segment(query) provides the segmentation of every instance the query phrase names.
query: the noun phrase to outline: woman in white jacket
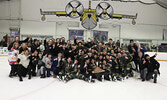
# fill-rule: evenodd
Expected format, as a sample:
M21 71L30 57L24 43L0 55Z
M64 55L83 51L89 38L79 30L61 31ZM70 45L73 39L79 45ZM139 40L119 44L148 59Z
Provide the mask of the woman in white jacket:
M22 51L22 53L18 55L18 63L19 61L18 72L19 80L22 81L23 81L22 77L26 77L26 76L29 71L29 66L28 68L30 60L29 59L29 52L27 49L26 51ZM30 77L30 72L29 75ZM30 79L30 78L29 77L29 79Z

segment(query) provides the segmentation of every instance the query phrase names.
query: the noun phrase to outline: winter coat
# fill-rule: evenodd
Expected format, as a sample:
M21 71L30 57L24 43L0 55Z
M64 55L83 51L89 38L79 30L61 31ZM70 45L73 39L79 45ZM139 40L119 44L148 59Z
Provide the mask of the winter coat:
M151 59L150 60L146 60L146 61L145 65L144 63L145 67L147 67L148 74L149 73L155 72L154 71L155 69L158 70L158 74L159 73L159 69L160 65L158 61L154 59L156 57L154 56L149 58Z

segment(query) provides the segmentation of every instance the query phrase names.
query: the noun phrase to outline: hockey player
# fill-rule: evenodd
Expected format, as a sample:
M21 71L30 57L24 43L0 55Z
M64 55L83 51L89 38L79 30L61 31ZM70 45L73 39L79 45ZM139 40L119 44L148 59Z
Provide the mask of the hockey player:
M88 81L88 77L87 79L83 74L80 73L80 66L77 59L75 59L74 62L75 63L69 66L66 66L65 70L66 72L65 77L66 75L65 80L65 82L67 82L72 79L76 79L74 78L79 79L86 81ZM69 59L70 59L70 58L69 57Z
M115 81L115 76L113 64L114 63L111 56L107 55L106 54L106 59L108 67L109 71L108 69L109 75L109 79L113 81Z
M138 47L136 45L133 40L130 40L130 45L128 46L128 50L130 54L131 54L138 51Z
M116 58L113 57L111 58L112 62L112 71L111 69L112 73L112 81L116 81L117 79L120 80L121 78L119 76L119 68L118 63Z
M137 66L137 60L138 52L138 48L132 39L131 41L130 39L130 46L129 44L128 49L129 53L133 55L133 60L136 66L136 69L135 69L138 73L139 69Z
M86 58L85 60L86 61L82 63L81 66L81 74L83 74L87 79L88 77L90 82L91 81L92 73L93 69L91 65L90 64L90 59Z
M97 66L94 58L91 58L90 62L91 60L90 65L87 70L88 72L88 81L90 82L94 82L96 81L92 78L95 78L94 70ZM89 55L89 57L90 57L90 56Z
M113 41L110 37L108 44L111 49L113 49Z
M59 80L63 80L64 82L66 73L68 73L68 71L70 72L70 70L66 70L69 68L71 68L72 64L73 66L73 62L71 58L72 57L68 57L66 61L64 58L63 58L60 65L60 70L58 74L58 76Z
M123 80L126 76L126 78L131 77L133 76L132 69L131 62L133 58L131 55L124 54L123 57L123 63L122 70L122 74Z
M101 52L105 49L104 48L101 42L98 44L98 48L97 46L98 50L96 51Z
M91 72L92 70L92 78L96 78L95 74L94 73L94 69L97 68L98 65L97 64L94 58L91 60L91 64L90 65L92 69Z
M117 65L115 66L116 72L116 76L117 80L121 81L122 80L121 75L122 77L122 68L124 67L123 63L124 65L124 59L121 54L122 53L118 53L117 55L116 62L117 60Z
M108 64L107 63L106 59L104 60L103 61L103 62L101 66L103 67L101 67L104 71L104 73L103 73L101 78L103 78L100 80L104 81L104 78L106 80L110 80L108 81L112 80L111 73L111 69L112 65Z
M78 52L79 53L75 56L75 60L76 58L79 62L83 62L84 61L84 57L82 53L83 52L85 52L80 49Z
M74 76L72 71L74 70L73 60L72 62L71 57L69 57L68 56L67 61L64 61L64 65L61 71L61 74L59 74L61 79L62 79L66 81L70 80L71 79L75 78L75 74ZM66 78L67 79L65 79L65 78Z

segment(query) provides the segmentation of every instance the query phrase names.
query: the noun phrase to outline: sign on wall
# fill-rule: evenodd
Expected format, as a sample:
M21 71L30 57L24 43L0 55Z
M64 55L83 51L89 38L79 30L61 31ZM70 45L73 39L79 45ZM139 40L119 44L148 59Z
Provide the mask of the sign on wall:
M7 47L0 47L0 55L8 55L8 51Z
M106 31L93 31L93 35L94 39L100 42L106 42L108 39L108 32Z
M12 37L16 37L16 36L20 37L20 28L10 28L10 32Z
M69 30L69 40L74 40L74 39L77 35L78 39L78 40L82 40L84 35L84 30Z

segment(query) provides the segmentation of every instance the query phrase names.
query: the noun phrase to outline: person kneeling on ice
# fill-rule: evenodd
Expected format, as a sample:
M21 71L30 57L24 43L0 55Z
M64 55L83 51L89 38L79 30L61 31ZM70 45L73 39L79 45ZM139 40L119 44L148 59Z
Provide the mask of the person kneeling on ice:
M22 81L23 81L22 77L26 77L27 73L29 74L29 78L30 80L30 75L31 73L29 69L29 61L30 63L29 56L29 52L27 49L26 51L22 51L22 53L18 55L18 61L19 63L18 68L18 72L19 80Z
M78 79L86 81L88 81L88 77L87 79L83 74L80 73L80 67L79 63L77 59L74 60L74 64L70 64L69 62L71 62L71 58L69 57L68 56L67 63L65 69L65 82L67 82L73 79Z
M80 70L81 74L85 76L87 79L88 77L89 82L94 82L94 80L92 80L92 78L93 72L92 74L93 68L91 67L94 67L90 65L91 63L90 64L90 59L89 58L85 58L85 62L83 62L80 66Z
M157 83L157 74L160 74L159 69L160 65L158 61L154 59L157 55L157 52L155 55L151 57L147 54L145 56L145 61L143 62L144 66L148 69L147 70L146 78L145 78L147 81L151 79L154 79L154 83ZM144 73L146 73L145 71ZM143 76L145 76L144 74Z
M61 65L61 69L59 73L58 72L58 77L56 77L60 80L66 81L66 79L64 78L66 78L68 74L67 75L65 74L70 72L70 68L71 68L73 64L73 60L72 62L71 57L68 57L66 61L63 57L60 67ZM67 71L67 69L68 69L68 70Z
M42 73L41 78L45 78L45 74L47 71L47 77L50 77L51 76L50 72L51 70L51 66L52 64L51 59L52 55L50 54L49 53L47 57L44 57L46 58L42 61L46 61L43 63L45 63L45 67L41 67L43 70L43 75Z

